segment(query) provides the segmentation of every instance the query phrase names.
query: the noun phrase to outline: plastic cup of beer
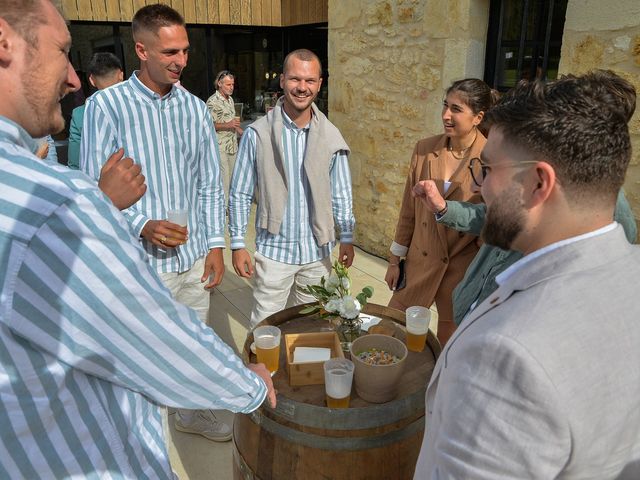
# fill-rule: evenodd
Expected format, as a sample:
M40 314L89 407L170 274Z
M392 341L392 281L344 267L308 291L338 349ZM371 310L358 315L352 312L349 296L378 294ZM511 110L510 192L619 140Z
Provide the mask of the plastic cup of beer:
M281 332L279 328L274 326L259 326L254 329L253 333L256 350L257 359L258 363L264 363L266 367L271 373L272 377L277 372L279 365L280 348Z
M354 368L353 362L347 359L341 358L329 359L324 364L325 386L327 408L349 408L350 395L353 378Z
M406 309L406 342L408 350L416 352L423 352L429 328L431 313L428 308L420 306L413 306Z
M167 220L172 223L176 224L183 227L187 226L188 220L188 210L184 209L175 209L167 211Z

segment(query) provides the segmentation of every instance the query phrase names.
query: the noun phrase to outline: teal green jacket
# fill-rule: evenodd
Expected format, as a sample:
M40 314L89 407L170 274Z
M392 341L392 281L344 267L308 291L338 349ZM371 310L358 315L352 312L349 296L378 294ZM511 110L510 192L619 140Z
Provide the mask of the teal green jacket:
M83 105L75 108L72 112L72 116L69 129L68 150L68 166L73 169L79 169L79 156L81 136L85 106Z
M458 326L470 310L489 296L498 286L495 280L496 276L524 256L520 252L512 251L506 251L484 243L467 270L463 279L454 290L453 298L454 321ZM447 201L447 212L437 219L438 223L462 232L480 235L484 222L486 210L486 204L474 204L463 202ZM626 236L630 243L635 243L637 235L637 227L633 213L621 188L618 195L614 215L614 219L623 226Z

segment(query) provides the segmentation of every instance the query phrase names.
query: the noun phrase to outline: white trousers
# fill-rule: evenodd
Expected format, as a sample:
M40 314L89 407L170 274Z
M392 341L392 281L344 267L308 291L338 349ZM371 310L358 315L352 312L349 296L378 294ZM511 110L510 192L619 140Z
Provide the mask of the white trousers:
M181 273L158 273L161 279L167 288L169 288L175 300L190 307L196 311L200 320L206 324L208 316L210 303L210 292L204 289L205 284L200 281L204 271L204 257L197 260L189 271Z
M331 269L331 256L315 262L303 265L293 265L280 262L270 259L256 252L254 257L255 261L255 283L253 292L254 300L254 305L251 315L251 329L267 317L288 307L315 301L314 297L299 290L300 287L319 283L322 276L328 277Z

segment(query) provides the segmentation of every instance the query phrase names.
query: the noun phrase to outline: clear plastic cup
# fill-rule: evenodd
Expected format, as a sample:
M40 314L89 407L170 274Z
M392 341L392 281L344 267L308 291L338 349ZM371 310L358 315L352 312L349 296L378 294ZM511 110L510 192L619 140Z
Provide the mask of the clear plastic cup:
M406 309L406 341L407 347L410 351L419 352L423 351L424 349L431 319L431 313L428 308L420 306L413 306Z
M253 334L255 344L257 359L259 363L264 363L266 367L271 373L272 377L277 372L279 365L280 348L281 332L279 328L274 326L259 326L254 329Z
M184 209L175 209L167 211L167 220L172 223L176 224L183 227L187 226L188 220L188 210Z
M167 212L167 220L172 223L176 224L183 227L187 226L188 220L188 210L184 209L174 209Z
M347 359L338 358L328 360L324 364L325 387L327 407L332 408L349 408L350 395L353 378L354 368L353 362Z

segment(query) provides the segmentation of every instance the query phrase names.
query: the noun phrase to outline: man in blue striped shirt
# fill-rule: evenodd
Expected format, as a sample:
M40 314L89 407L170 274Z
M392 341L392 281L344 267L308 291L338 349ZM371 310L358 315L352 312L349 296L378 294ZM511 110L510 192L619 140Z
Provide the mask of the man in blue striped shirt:
M318 283L321 277L329 274L331 267L331 252L335 242L334 224L340 228L339 258L347 267L352 264L354 254L352 242L355 221L353 216L351 182L348 160L349 149L339 131L313 103L322 83L322 69L320 61L312 51L302 49L291 52L285 59L280 84L285 94L266 116L252 124L243 135L232 179L230 194L230 230L234 269L238 275L248 278L254 275L254 267L244 241L252 199L255 190L257 197L254 305L251 316L252 328L268 316L284 308L288 302L293 305L314 301L313 297L300 291L300 287Z
M0 478L53 478L173 479L162 431L160 405L188 408L220 408L248 412L260 406L269 388L270 402L275 400L270 376L264 365L246 367L216 335L197 318L196 312L176 302L158 277L122 215L85 174L36 158L34 139L63 129L60 101L64 95L79 88L79 80L68 59L71 38L61 15L49 0L0 1L0 82L11 94L0 97L0 345Z
M163 4L143 6L134 16L132 26L136 52L140 60L140 68L127 81L98 92L87 100L80 156L81 167L96 179L101 166L100 160L117 148L124 147L127 154L141 165L147 181L148 190L138 203L123 212L135 233L139 235L152 263L177 300L195 309L203 322L207 322L211 289L220 284L224 271L222 251L224 247L224 197L219 166L219 155L214 125L204 102L176 85L188 60L189 42L183 17L176 11ZM217 442L231 440L231 427L216 420L214 412L196 412L178 411L175 417L177 429L191 433L197 433ZM182 226L167 220L169 210L186 209L188 213L187 226Z

